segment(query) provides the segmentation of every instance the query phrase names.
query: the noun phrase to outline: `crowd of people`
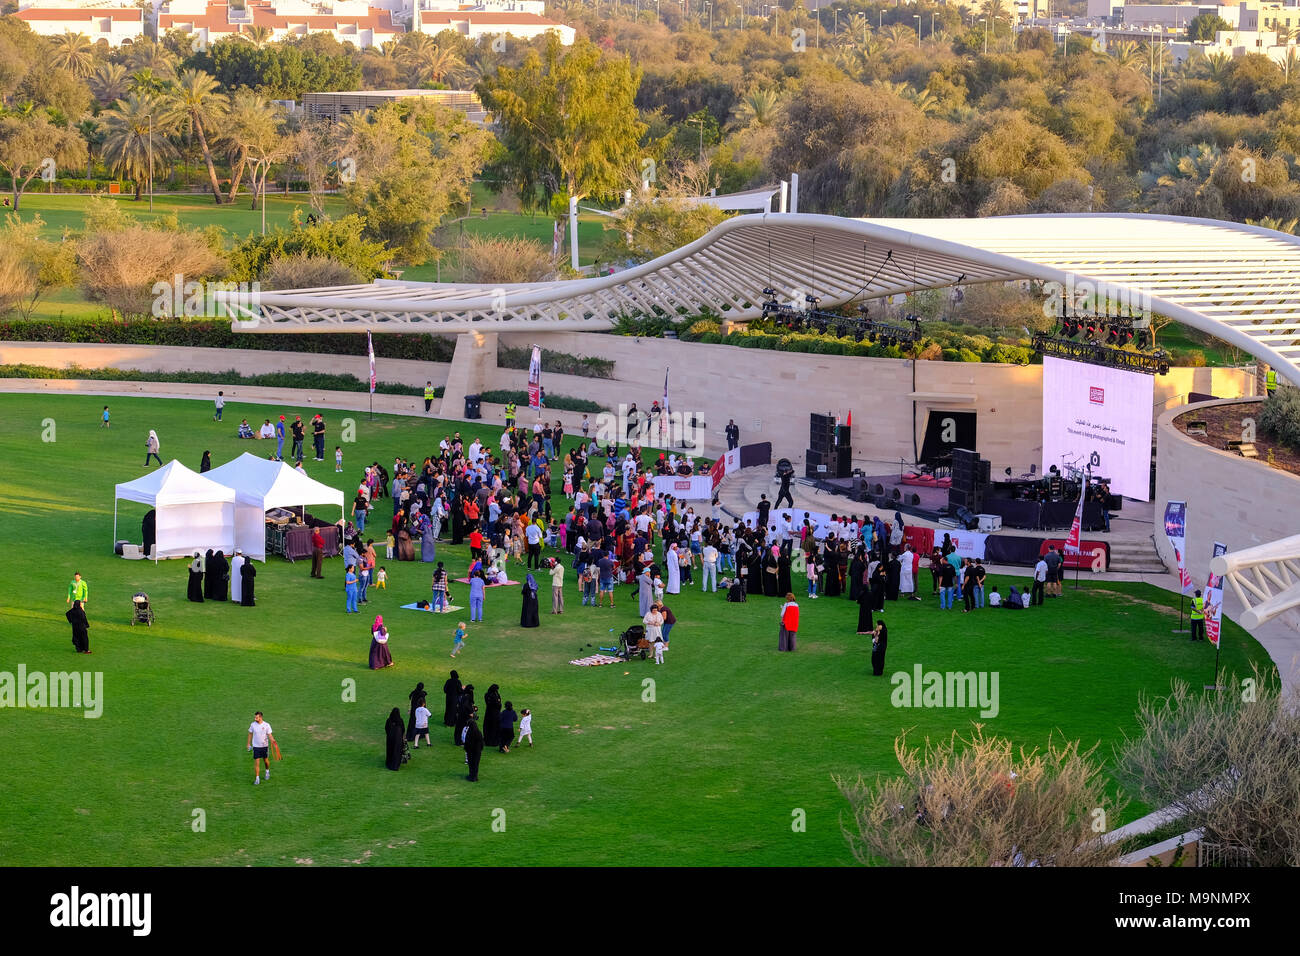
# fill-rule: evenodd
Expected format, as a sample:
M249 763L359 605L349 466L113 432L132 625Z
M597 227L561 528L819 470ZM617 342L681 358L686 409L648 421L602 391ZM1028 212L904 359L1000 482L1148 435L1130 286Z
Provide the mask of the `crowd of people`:
M482 753L485 747L496 747L500 753L508 754L512 746L522 745L525 740L533 747L531 711L526 708L516 711L512 700L504 700L498 684L492 684L484 695L482 711L477 703L474 684L463 683L457 671L452 670L442 689L444 696L443 726L451 729L452 745L462 749L467 770L466 779L477 783ZM402 719L400 708L394 706L386 724L386 767L395 772L410 760L412 751L418 750L422 741L428 749L433 747L430 724L433 714L428 705L429 692L422 681L409 694L409 708L406 720Z

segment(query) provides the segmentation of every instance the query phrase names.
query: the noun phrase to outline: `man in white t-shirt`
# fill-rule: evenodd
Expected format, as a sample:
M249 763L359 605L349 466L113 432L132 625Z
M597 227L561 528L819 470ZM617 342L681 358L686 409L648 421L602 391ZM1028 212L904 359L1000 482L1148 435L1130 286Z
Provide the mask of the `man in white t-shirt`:
M476 464L482 459L482 445L476 437L469 447L469 452L468 456L470 461Z
M263 715L260 711L255 713L253 722L248 729L247 749L254 753L255 767L254 785L260 784L261 761L266 760L265 779L269 781L270 773L270 748L274 747L277 753L279 749L273 736L271 725L263 720Z
M1042 605L1044 601L1044 592L1048 571L1048 566L1044 557L1040 557L1034 569L1034 576L1030 599L1030 604Z
M716 575L718 558L718 550L711 542L704 545L701 552L702 564L702 591L717 591L717 579Z
M636 471L636 465L630 453L628 454L621 463L622 483L623 496L627 496L631 480Z
M425 705L425 701L422 697L414 712L415 722L415 737L412 749L418 749L421 736L431 748L431 741L428 728L431 712Z

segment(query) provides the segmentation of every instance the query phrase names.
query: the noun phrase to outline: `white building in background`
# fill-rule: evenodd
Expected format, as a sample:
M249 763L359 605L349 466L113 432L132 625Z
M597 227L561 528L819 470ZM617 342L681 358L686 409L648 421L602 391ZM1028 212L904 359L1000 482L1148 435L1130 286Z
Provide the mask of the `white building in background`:
M33 4L19 10L14 16L25 22L34 33L46 37L55 37L66 33L83 34L93 42L104 40L111 48L133 42L144 35L144 10L105 4L96 5L93 0L77 6L62 4L57 0L49 0L39 5Z
M563 45L571 45L577 36L574 28L548 19L535 13L468 10L446 11L421 9L413 13L412 31L434 34L447 30L451 30L476 41L486 36L508 35L520 39L530 39L550 33L556 34Z
M174 29L193 34L208 44L248 32L256 26L268 29L273 40L316 33L330 33L341 42L349 42L359 48L382 45L406 32L401 25L394 23L391 12L359 2L311 3L306 0L247 0L243 8L232 7L223 0L167 0L157 13L159 35Z

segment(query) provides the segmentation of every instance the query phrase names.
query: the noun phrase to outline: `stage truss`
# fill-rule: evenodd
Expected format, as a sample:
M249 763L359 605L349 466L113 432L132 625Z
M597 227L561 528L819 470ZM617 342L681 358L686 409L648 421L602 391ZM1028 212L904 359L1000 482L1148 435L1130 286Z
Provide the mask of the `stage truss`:
M1239 622L1250 631L1281 615L1300 609L1300 534L1251 548L1214 557L1210 566L1211 573L1223 576L1244 608Z
M820 215L764 213L732 217L695 242L651 262L609 276L565 281L496 286L380 280L372 284L256 293L217 293L237 330L252 332L337 332L595 331L611 329L620 316L714 314L740 321L761 317L765 286L798 309L811 293L825 309L886 295L982 282L1032 278L1078 291L1090 284L1208 333L1274 366L1285 379L1300 386L1300 238L1270 230L1222 221L1143 215L1078 214L961 219L854 219Z

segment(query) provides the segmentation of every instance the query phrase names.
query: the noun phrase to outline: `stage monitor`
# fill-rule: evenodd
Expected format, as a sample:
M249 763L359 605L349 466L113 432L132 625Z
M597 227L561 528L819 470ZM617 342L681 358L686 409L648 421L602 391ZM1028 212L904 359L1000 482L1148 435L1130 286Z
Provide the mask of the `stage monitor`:
M933 411L929 412L920 458L921 463L933 465L946 458L957 448L976 449L976 412Z
M1150 488L1154 379L1150 375L1047 357L1043 360L1043 473L1055 464L1068 478L1071 465L1084 472L1090 464L1092 474L1110 476L1112 493L1143 501L1150 501Z

